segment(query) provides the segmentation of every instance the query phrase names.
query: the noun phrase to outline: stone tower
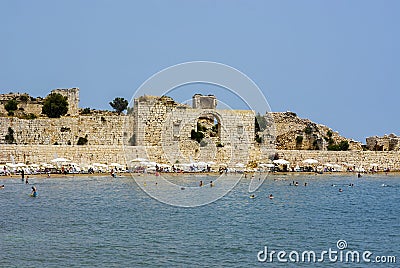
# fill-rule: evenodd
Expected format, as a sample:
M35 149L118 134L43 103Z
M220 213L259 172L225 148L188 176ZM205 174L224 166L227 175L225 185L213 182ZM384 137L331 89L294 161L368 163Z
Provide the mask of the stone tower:
M217 100L215 96L213 95L204 96L200 94L195 94L192 98L192 107L195 109L216 109L217 104Z
M53 93L58 93L62 95L67 98L68 104L68 110L67 114L68 114L71 116L78 116L79 114L79 88L69 88L67 89L55 89L50 92Z

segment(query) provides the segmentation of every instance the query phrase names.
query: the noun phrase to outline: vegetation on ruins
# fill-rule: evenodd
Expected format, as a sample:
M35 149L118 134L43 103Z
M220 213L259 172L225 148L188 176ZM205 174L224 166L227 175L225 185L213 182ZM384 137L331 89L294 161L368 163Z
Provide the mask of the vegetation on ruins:
M8 101L4 106L5 110L7 111L9 116L13 116L14 114L14 110L15 112L18 108L18 102L16 100L12 99Z
M30 114L25 114L21 117L19 118L31 120L38 118L36 117L38 116L32 113L28 113Z
M191 131L191 138L192 140L196 140L199 144L201 141L204 137L204 133L201 131L195 131L193 128Z
M123 98L119 97L116 97L113 101L109 103L112 108L119 114L120 114L125 110L127 109L128 105L128 101Z
M19 100L22 102L27 103L30 98L26 95L21 95L20 97L19 95Z
M308 125L308 126L305 127L304 132L304 133L308 135L312 133L313 131L312 127Z
M88 142L87 136L88 138L87 134L85 137L79 137L77 143L77 145L86 145Z
M9 144L11 144L15 143L14 132L14 130L10 127L8 127L8 134L5 135L5 142Z
M91 109L87 107L88 108L84 108L81 112L82 115L86 115L91 114Z
M296 144L301 144L303 141L303 136L300 135L296 137Z
M46 115L50 118L59 118L63 115L67 114L68 110L68 103L67 98L58 93L53 93L49 95L48 95L44 101L43 104L42 110L42 114Z
M334 143L328 145L327 149L330 151L347 151L349 149L349 145L348 141L342 141L338 144L334 144Z

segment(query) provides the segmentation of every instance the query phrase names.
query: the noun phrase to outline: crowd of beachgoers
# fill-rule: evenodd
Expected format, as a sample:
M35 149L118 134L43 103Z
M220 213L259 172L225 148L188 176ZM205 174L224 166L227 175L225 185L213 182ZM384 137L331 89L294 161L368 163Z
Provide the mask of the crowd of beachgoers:
M29 175L46 174L110 174L113 176L118 173L158 173L162 172L169 173L195 173L199 172L216 173L241 173L264 172L313 172L317 173L334 172L351 172L362 173L389 172L390 169L381 167L377 164L371 164L365 167L358 165L343 163L338 164L326 163L322 164L313 159L307 159L303 161L295 166L291 165L289 161L282 159L273 160L269 163L260 163L255 166L251 167L243 163L229 164L209 162L176 163L172 165L153 162L147 159L139 158L129 161L129 165L117 163L113 163L105 164L101 163L83 164L77 164L66 158L56 158L47 163L33 164L15 163L5 163L0 171L0 175L9 176L23 174Z

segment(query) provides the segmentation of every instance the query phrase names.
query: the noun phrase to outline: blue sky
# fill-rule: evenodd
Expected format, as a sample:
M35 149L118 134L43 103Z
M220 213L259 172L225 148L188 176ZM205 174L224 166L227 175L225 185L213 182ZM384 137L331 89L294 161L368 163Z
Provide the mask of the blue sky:
M212 61L227 64L245 73L262 89L273 111L294 111L300 116L329 126L343 135L364 142L366 136L394 133L400 134L398 120L399 116L400 84L400 1L393 0L325 1L184 1L156 1L152 0L140 1L60 1L24 1L0 0L0 93L27 92L33 96L45 96L53 88L77 87L81 89L81 106L102 109L111 109L108 103L116 96L131 98L135 90L151 75L169 66L188 61Z

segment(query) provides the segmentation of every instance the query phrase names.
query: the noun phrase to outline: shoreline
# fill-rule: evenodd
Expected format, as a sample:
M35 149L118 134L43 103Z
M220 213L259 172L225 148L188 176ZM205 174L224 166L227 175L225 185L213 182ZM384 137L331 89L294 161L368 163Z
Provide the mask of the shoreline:
M308 172L273 172L261 173L255 172L253 173L247 173L247 178L241 178L244 179L251 179L251 175L257 176L261 175L270 176L281 176L296 177L300 176L317 177L322 177L335 175L340 177L351 176L357 177L357 172L326 172L322 173ZM41 179L50 178L55 178L59 179L75 177L89 178L90 177L105 177L114 178L108 173L94 173L90 174L84 173L70 173L66 174L50 174L50 177L46 174L33 174L25 175L25 178L32 179L40 178ZM160 176L180 177L181 176L195 176L199 177L210 176L220 176L220 172L194 172L174 173L160 173ZM393 171L387 172L375 172L361 173L362 177L360 179L365 176L385 176L389 177L396 176L400 176L400 171ZM155 176L155 173L131 173L128 172L124 173L117 173L117 178L134 177L138 177ZM0 180L3 179L21 179L21 175L13 175L9 176L0 176ZM228 173L228 175L241 175L241 173Z

